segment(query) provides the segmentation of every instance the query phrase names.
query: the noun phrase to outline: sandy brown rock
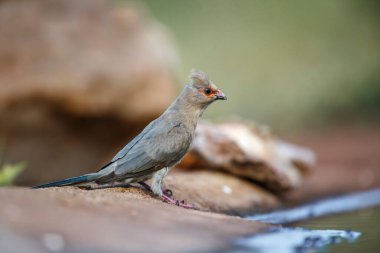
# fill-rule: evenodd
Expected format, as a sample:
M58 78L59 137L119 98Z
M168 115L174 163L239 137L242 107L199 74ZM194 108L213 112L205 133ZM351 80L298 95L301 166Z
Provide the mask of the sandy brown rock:
M9 1L1 1L0 10L0 145L4 144L5 158L8 162L28 161L28 168L18 180L19 184L36 184L95 170L109 159L142 128L149 122L163 112L176 95L176 78L174 74L177 61L177 54L166 29L156 21L142 8L137 5L116 5L109 1L95 0L77 0L51 1L47 0L27 1Z
M46 252L52 247L61 246L60 250L67 252L187 252L217 252L230 246L233 238L258 232L266 227L264 224L248 221L235 217L184 209L179 207L164 203L137 189L123 189L119 188L102 190L86 191L71 187L36 190L14 188L0 189L0 234L6 234L14 240L1 245L0 249L16 243L28 242L41 251L33 251L31 247L29 252Z
M95 0L84 0L50 1L46 0L28 1L11 1L2 1L0 8L0 31L2 35L0 39L0 110L3 111L12 106L39 101L45 102L52 107L57 107L62 111L72 114L88 116L115 116L125 121L142 122L162 112L175 96L173 69L176 63L177 55L165 29L142 9L135 6L112 6L109 1ZM166 95L157 97L157 91Z
M185 168L203 168L226 171L234 175L246 178L254 181L277 193L283 193L290 190L298 188L302 183L304 172L309 170L314 165L315 159L314 153L310 150L281 140L275 137L268 132L254 125L234 122L230 123L215 124L205 123L198 124L194 141L189 154L179 166Z
M218 171L197 170L193 171L184 171L180 169L176 169L168 175L165 181L167 188L172 189L175 198L181 200L185 200L201 210L237 215L244 215L273 209L281 205L281 201L277 196L263 188L254 184L246 180L224 172Z

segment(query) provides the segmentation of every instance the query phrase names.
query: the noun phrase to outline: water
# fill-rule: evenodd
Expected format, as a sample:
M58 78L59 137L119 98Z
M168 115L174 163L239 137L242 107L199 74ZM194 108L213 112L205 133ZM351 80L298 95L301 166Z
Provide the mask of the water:
M342 242L343 241L354 242L361 236L360 232L340 230L332 230L328 229L324 230L308 229L298 227L294 228L286 227L288 228L276 228L269 232L246 239L237 241L238 245L245 247L245 252L268 253L305 253L312 252L323 249L330 245Z
M380 207L376 208L371 208L354 212L318 218L295 223L290 225L305 227L303 228L324 230L331 228L341 230L347 230L360 231L362 235L353 243L342 243L328 247L328 252L335 253L380 253Z
M352 194L341 197L329 199L287 210L279 211L247 217L249 219L262 221L283 226L277 226L262 234L236 241L238 248L237 252L280 253L298 253L321 252L344 253L380 253L380 207L375 207L380 205L380 189L376 189L368 192Z
M380 206L380 189L375 189L366 192L362 192L350 194L343 196L327 199L313 203L290 209L277 211L265 214L260 214L248 217L246 218L253 220L274 224L287 224L293 222L324 216L325 215L338 214L351 211L360 210L371 207L376 206Z

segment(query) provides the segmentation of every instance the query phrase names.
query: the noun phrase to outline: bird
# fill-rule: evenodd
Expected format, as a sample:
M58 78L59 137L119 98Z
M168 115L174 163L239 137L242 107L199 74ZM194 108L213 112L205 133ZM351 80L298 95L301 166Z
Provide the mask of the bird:
M91 183L95 183L99 185L110 184L117 182L132 183L139 183L156 195L171 203L186 206L184 201L180 202L171 198L170 194L163 191L164 178L168 173L170 169L180 162L188 151L194 138L196 127L199 119L210 104L218 100L227 100L225 94L208 78L207 74L200 70L193 70L190 72L189 81L184 87L182 91L167 109L156 119L151 122L135 137L122 149L115 155L111 161L102 167L96 172L66 179L33 187L33 189L66 186L83 186ZM151 179L151 186L145 183L146 181Z

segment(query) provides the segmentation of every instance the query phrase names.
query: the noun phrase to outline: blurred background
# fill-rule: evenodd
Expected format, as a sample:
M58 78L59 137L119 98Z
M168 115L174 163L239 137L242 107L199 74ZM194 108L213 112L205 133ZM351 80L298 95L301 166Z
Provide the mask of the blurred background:
M358 120L380 120L380 5L378 1L333 0L309 1L296 0L288 1L253 1L249 0L229 1L212 0L206 1L144 0L154 16L170 30L178 46L181 59L180 70L182 83L186 81L186 74L191 67L203 68L229 96L229 101L213 107L205 114L207 118L227 117L234 115L264 123L279 131L306 130L311 127L319 127L344 121L351 122Z
M135 0L0 0L0 186L14 185L31 186L95 171L111 159L126 143L166 109L187 82L187 76L191 68L203 69L228 97L228 101L216 103L205 112L204 119L212 121L242 120L255 122L266 126L282 139L309 148L315 152L317 159L316 168L302 178L303 187L279 198L283 202L302 203L330 196L371 189L380 186L380 0L320 0L316 1L294 0ZM126 226L115 216L122 230L111 228L120 238L111 233L94 240L100 234L93 228L84 233L77 229L98 226L87 216L73 227L68 226L60 211L62 206L78 211L75 203L58 200L57 210L39 208L46 202L25 195L21 202L27 207L23 212L34 218L28 223L39 231L44 228L43 221L58 217L58 226L68 230L76 241L88 234L92 241L106 242L107 250L114 238L120 242L135 245L139 243L124 234L129 228L129 233L136 234L134 227ZM379 208L338 217L334 216L297 225L302 227L357 230L364 232L363 239L354 247L342 247L339 252L378 252L379 222ZM214 191L224 195L217 187L211 188L216 181L226 186L224 181L212 173L193 181L179 170L171 172L179 186L184 182L193 187L178 192L201 199L206 191L223 211L230 202L213 195ZM252 184L256 190L231 202L245 205L251 198L264 203L273 195L259 189L265 185L257 183ZM152 233L150 219L146 228L142 220L133 214L132 219L138 223L144 245ZM3 205L9 216L3 214L2 219L20 216L15 208ZM6 240L14 251L28 247L27 253L32 251L32 247ZM11 204L15 195L8 195L13 189L2 188L4 198ZM181 245L188 239L186 230L184 242L171 237L168 245ZM153 244L155 249L166 241L159 237ZM118 207L108 200L98 204ZM158 225L160 232L165 219L159 219ZM189 216L187 226L196 220ZM107 223L115 221L106 216ZM273 194L277 198L282 189ZM83 245L88 246L88 240L83 240ZM291 170L287 169L288 176L293 175ZM122 212L123 219L129 214Z
M0 142L3 160L11 163L26 162L18 167L29 167L18 179L19 184L30 185L94 170L100 166L150 121L164 111L187 81L188 72L192 68L203 69L228 97L228 102L215 104L205 113L204 118L214 120L242 119L255 121L268 126L278 134L290 134L355 125L367 127L377 126L380 119L380 5L378 1L367 0L275 1L182 0L46 1L2 0L0 6Z

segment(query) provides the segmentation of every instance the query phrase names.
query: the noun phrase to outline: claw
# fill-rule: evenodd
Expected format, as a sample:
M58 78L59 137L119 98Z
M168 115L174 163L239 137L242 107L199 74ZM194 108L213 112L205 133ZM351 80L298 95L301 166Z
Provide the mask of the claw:
M198 209L194 207L194 206L186 204L184 200L179 201L172 198L172 191L169 189L165 189L164 188L162 197L163 201L174 205L189 209L194 209L194 210ZM138 182L142 187L151 192L152 191L150 186L144 182Z
M162 196L163 200L168 203L178 206L189 209L194 209L194 210L198 209L196 208L195 207L191 205L185 204L185 201L183 200L181 201L172 199L171 197L165 195L165 194L163 195Z

